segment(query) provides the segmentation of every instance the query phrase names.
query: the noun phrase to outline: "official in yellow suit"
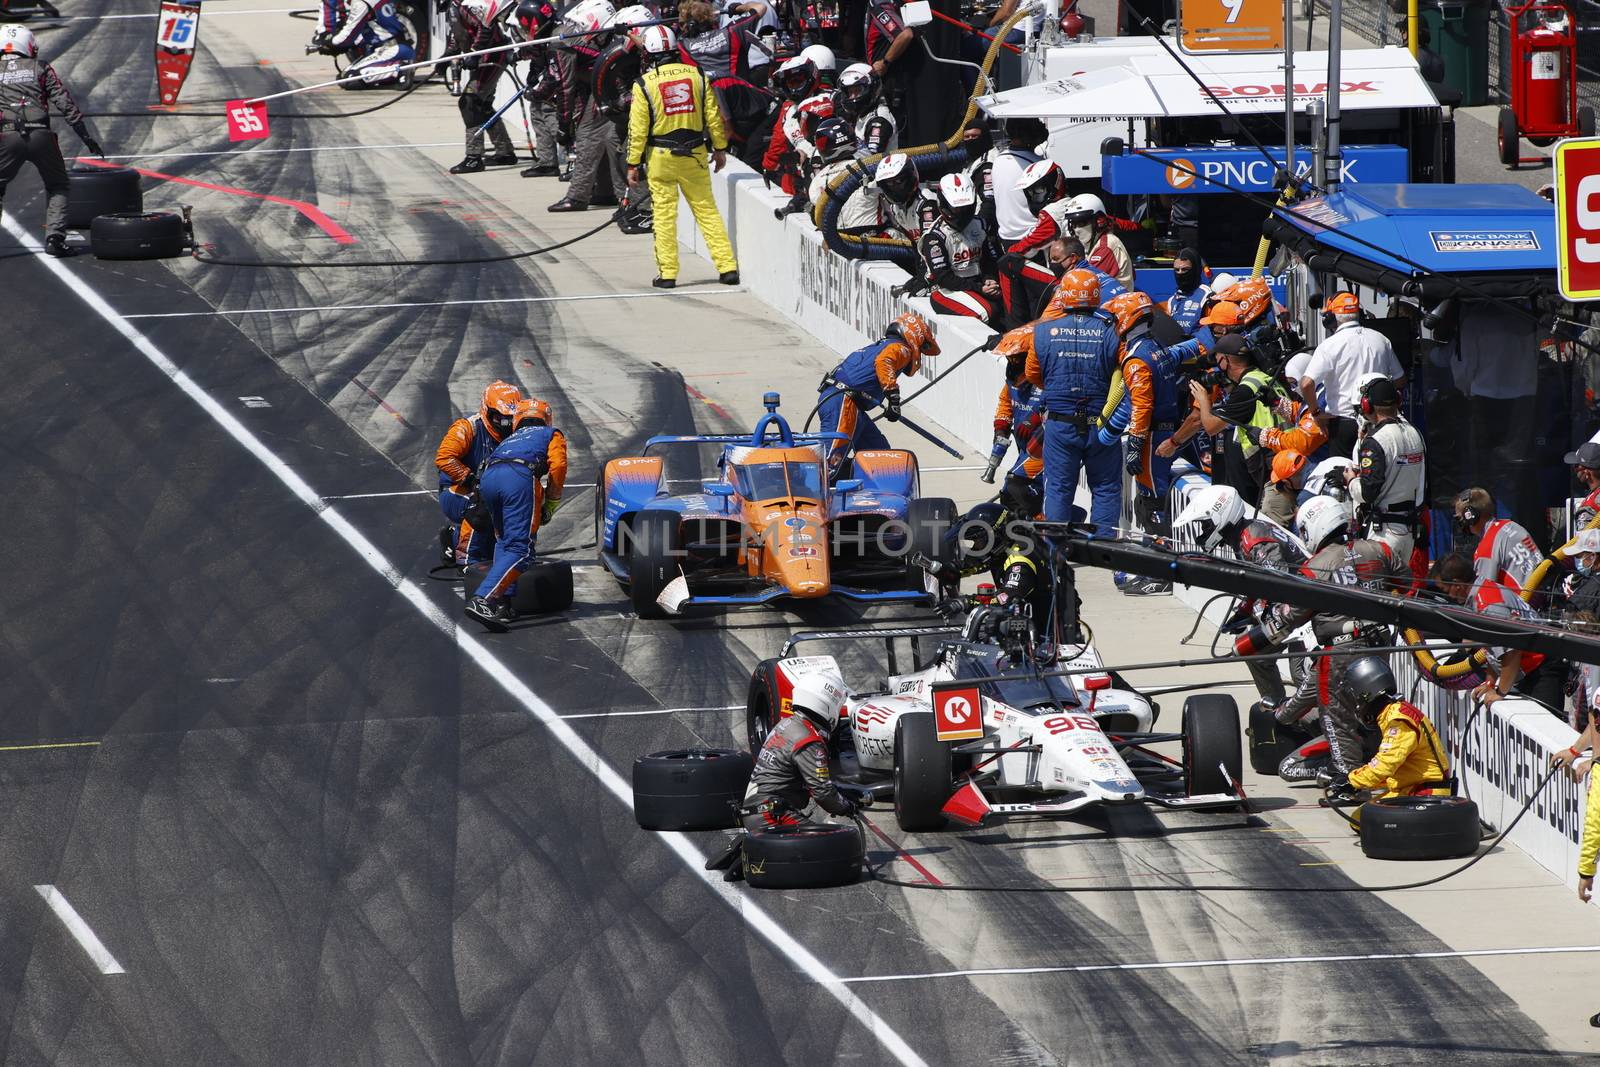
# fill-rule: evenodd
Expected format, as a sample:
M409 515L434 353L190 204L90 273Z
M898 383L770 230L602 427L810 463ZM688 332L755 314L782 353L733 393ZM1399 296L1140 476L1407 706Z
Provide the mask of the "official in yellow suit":
M654 248L659 273L653 284L660 288L674 288L678 269L677 214L680 189L699 225L723 285L739 283L736 259L712 194L708 166L708 147L711 168L720 172L726 161L727 135L721 111L701 69L683 61L674 32L668 26L650 26L641 34L647 69L636 84L630 107L627 155L630 184L637 185L646 171L653 205Z

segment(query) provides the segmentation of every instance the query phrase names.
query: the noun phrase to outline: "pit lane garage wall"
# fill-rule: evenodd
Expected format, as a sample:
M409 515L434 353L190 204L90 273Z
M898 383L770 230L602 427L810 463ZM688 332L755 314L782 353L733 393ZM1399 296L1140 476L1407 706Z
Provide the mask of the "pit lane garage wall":
M1411 655L1397 652L1391 660L1401 691L1430 717L1440 734L1461 785L1461 793L1478 803L1480 816L1497 830L1504 828L1527 802L1546 773L1551 755L1574 744L1578 734L1540 705L1512 696L1486 709L1474 706L1469 694L1446 690L1422 678ZM1556 775L1507 839L1574 890L1578 853L1584 817L1588 782L1576 783L1565 775ZM1208 622L1220 623L1229 606L1227 598L1207 605L1215 593L1205 589L1177 585L1175 595L1192 610L1204 610ZM1174 479L1171 505L1176 515L1191 495L1210 484L1208 478L1192 469Z
M742 282L761 300L779 310L819 341L841 355L879 339L885 326L904 310L918 311L930 322L942 350L941 356L924 359L919 379L925 384L993 333L975 319L935 314L927 298L892 295L891 289L910 280L906 272L895 264L847 260L827 250L815 226L798 214L778 220L773 211L785 205L789 198L766 188L759 174L731 157L722 172L712 174L712 187L735 247ZM1004 379L1000 361L989 353L978 353L911 405L954 433L973 451L986 454L992 441L994 400ZM681 247L709 262L709 255L685 202L680 200L678 234ZM922 388L920 384L903 389L908 394ZM752 353L758 358L778 353ZM791 400L785 410L796 410Z

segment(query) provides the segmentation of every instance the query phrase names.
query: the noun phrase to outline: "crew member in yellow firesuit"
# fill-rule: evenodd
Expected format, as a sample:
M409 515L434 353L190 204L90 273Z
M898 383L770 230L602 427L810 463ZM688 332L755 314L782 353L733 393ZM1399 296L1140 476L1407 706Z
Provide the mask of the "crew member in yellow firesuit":
M674 32L667 25L649 26L641 34L646 67L633 92L629 115L627 155L629 184L636 185L647 176L653 207L654 249L659 273L653 284L660 288L674 288L678 271L677 211L680 188L698 224L723 284L739 283L736 258L711 192L708 149L711 169L720 171L726 163L727 133L717 100L700 69L683 61Z
M1421 795L1446 796L1451 794L1448 760L1433 724L1420 709L1399 698L1394 677L1385 659L1370 655L1350 663L1340 684L1344 701L1365 724L1375 723L1383 738L1373 760L1349 773L1349 785L1356 790L1381 791L1381 798Z

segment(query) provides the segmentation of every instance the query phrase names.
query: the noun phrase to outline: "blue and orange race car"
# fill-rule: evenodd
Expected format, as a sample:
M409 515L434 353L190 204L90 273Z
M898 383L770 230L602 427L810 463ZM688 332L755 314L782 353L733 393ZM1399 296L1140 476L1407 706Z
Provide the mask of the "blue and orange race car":
M919 465L913 452L897 449L859 451L853 456L853 476L828 486L824 459L838 433L794 433L778 410L778 394L764 395L765 412L750 435L656 436L647 441L642 455L612 459L605 467L595 515L599 561L628 589L635 612L643 618L679 613L684 607L756 605L785 598L812 600L833 595L863 602L932 602L936 587L925 562L945 560L945 534L957 521L953 500L919 497ZM666 451L674 446L720 446L716 478L702 482L699 492L673 496L668 489Z

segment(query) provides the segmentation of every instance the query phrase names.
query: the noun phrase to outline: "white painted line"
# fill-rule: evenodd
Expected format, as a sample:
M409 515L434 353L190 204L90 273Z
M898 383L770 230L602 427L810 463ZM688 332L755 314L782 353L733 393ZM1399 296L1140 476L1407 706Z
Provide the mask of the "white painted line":
M395 150L429 148L455 148L461 144L460 139L448 142L396 143L390 144L329 146L310 146L290 148L248 148L214 151L170 152L112 155L100 157L109 160L121 160L237 156L241 157L268 154ZM152 110L152 114L166 113Z
M844 984L860 984L952 978L1070 973L1177 970L1223 967L1247 967L1355 962L1381 962L1415 960L1508 956L1600 953L1600 945L1466 950L1444 950L1429 952L1331 955L1221 960L971 969L910 974L860 976L840 979Z
M118 975L126 972L60 891L53 885L34 885L36 890L104 975Z
M417 495L436 495L440 490L419 489L421 490L412 490L328 496L320 498L327 501L369 499L399 497Z
M101 21L112 20L155 19L160 17L160 12L85 16L62 16L57 18L40 20L51 22L65 22L85 20ZM301 8L252 9L244 10L212 10L208 8L205 13L207 17L289 13L307 9Z
M590 713L565 714L559 717L564 720L572 720L617 717L630 717L701 713L721 713L737 710L744 710L745 705L728 705L726 706L692 707L614 711Z
M459 616L435 604L351 523L319 497L309 484L226 408L205 391L171 359L106 302L103 297L57 259L43 255L42 243L9 213L0 215L5 231L35 255L35 260L102 318L332 530L432 626L457 645L460 651L550 732L581 766L630 811L633 807L631 784L616 770L472 632L457 624ZM662 833L657 836L693 876L805 976L825 990L878 1041L888 1055L907 1067L925 1067L926 1063L884 1018L864 1002L816 955L769 914L746 888L723 882L721 873L704 871L705 856L681 833Z
M276 308L238 309L169 313L131 313L120 316L126 319L156 319L274 314L293 314L332 311L509 304L527 304L627 299L675 298L737 295L748 292L748 288L736 286L700 290L688 289L664 291L629 292L517 298L494 298L423 302L402 302L347 305L303 306Z

